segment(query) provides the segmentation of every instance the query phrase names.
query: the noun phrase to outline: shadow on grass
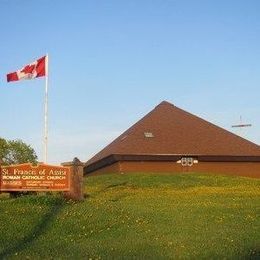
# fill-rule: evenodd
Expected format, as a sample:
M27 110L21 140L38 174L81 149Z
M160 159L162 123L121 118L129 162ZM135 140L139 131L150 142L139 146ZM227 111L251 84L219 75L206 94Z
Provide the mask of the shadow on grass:
M248 254L248 255L245 256L245 259L248 260L259 260L260 258L260 248L254 248L250 250Z
M25 236L24 238L19 241L16 242L16 244L12 245L4 250L4 251L0 252L0 259L5 259L16 253L20 252L21 251L28 247L33 241L37 239L47 231L48 227L55 218L59 213L63 207L64 206L64 202L60 199L56 199L48 212L44 215L36 226L32 229L30 233Z
M102 190L104 191L111 188L122 186L126 186L128 182L124 182L120 183L114 184L109 185Z
M120 183L112 184L105 187L97 191L92 193L93 194L87 194L86 197L91 198L93 198L100 194L105 192L116 187L122 187L127 185L129 183L127 182L122 182Z
M108 191L114 188L127 186L128 182L119 182L121 183L111 184L106 186L101 188L101 189L91 193L92 194L85 194L84 197L89 199L98 197L99 195ZM118 197L116 198L110 199L110 201L115 202L119 200L124 197L126 196L120 196L122 197Z

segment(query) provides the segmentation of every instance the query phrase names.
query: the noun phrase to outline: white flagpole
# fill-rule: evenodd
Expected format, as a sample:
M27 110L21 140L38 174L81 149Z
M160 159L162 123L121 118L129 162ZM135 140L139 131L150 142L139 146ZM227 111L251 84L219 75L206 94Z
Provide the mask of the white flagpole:
M47 53L46 55L45 68L46 72L45 83L45 93L44 110L44 161L45 165L47 163L48 149L48 78L49 74L48 67L48 60L49 58Z

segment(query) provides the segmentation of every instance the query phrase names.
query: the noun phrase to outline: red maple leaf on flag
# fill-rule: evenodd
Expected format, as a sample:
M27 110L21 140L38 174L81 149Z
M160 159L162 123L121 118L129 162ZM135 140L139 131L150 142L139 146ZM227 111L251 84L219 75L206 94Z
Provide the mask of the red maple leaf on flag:
M34 64L30 64L28 65L27 65L20 71L25 73L27 74L28 73L31 73L29 74L33 73L34 69L35 71L36 65Z

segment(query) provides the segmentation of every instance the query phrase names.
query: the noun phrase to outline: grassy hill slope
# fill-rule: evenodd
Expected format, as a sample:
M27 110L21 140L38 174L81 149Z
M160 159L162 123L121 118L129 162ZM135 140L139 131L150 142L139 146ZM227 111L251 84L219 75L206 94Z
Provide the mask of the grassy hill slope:
M222 258L233 259L256 258L260 256L260 180L245 178L192 174L166 175L146 174L141 173L128 175L108 175L85 178L86 201L80 203L66 202L57 195L41 196L26 196L16 199L11 199L0 195L0 259L4 258L51 259L49 258L72 259L106 259L121 258L130 259L134 258L141 259L147 258L154 259L184 258L189 259Z

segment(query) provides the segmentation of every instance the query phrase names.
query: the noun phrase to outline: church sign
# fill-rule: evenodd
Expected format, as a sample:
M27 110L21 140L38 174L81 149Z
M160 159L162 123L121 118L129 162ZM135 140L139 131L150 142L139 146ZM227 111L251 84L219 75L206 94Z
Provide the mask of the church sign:
M56 166L41 164L34 166L29 163L24 164L7 166L1 166L0 181L0 191L70 191L70 168L68 167Z

